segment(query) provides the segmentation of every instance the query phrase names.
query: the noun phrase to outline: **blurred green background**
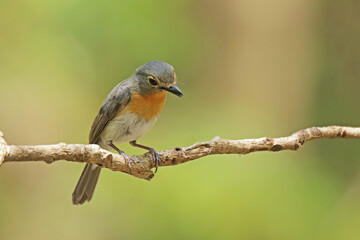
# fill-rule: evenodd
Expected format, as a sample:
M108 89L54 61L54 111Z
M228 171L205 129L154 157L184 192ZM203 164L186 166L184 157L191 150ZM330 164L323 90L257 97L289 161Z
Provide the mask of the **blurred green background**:
M175 67L184 98L169 96L162 115L153 129L138 141L160 151L177 146L186 146L218 136L231 139L286 136L302 128L334 124L360 126L359 96L360 82L360 2L356 0L306 0L262 0L256 1L246 0L202 1L178 0L91 1L77 0L50 1L42 0L0 0L0 128L9 144L86 143L91 124L107 93L120 81L131 75L137 67L151 60L167 61ZM84 165L61 161L49 165L42 163L20 163L4 164L0 170L0 239L7 239L257 239L360 239L360 155L359 140L320 140L306 144L299 152L257 153L244 156L221 155L204 158L174 167L161 168L152 181L147 182L121 173L103 170L93 200L82 206L72 206L71 195ZM140 154L144 152L121 143L120 147L129 154Z

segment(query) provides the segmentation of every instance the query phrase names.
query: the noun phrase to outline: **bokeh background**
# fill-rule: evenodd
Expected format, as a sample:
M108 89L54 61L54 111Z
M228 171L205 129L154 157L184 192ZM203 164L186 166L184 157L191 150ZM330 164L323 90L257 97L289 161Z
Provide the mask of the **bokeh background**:
M70 0L55 1L39 0L0 0L0 128L9 144L87 143L88 133L94 118L108 92L120 81L131 75L137 67L151 60L162 60L174 65L184 95L182 99L170 95L161 117L153 129L139 141L160 151L177 146L186 146L218 136L231 139L286 136L302 128L335 124L354 126L360 126L359 96L360 82L360 2L356 0L272 0L235 0L213 1L168 0L98 1ZM360 239L360 147L358 140L320 140L306 144L299 152L255 153L246 156L226 155L208 157L173 167L161 168L152 181L147 182L121 173L103 170L93 200L88 205L76 206L71 205L71 195L84 164L60 161L50 165L43 163L10 163L0 167L0 239L257 239ZM140 154L144 152L121 143L121 148L129 154Z

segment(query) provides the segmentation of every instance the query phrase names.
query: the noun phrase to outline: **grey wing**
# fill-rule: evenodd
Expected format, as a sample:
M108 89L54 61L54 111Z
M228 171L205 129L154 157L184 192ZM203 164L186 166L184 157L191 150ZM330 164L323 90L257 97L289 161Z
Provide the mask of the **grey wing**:
M129 102L131 98L131 90L129 82L126 79L114 87L105 100L96 117L91 128L89 136L89 144L96 144L98 141L102 132L106 126L108 122L114 118L118 112L124 109L124 108Z

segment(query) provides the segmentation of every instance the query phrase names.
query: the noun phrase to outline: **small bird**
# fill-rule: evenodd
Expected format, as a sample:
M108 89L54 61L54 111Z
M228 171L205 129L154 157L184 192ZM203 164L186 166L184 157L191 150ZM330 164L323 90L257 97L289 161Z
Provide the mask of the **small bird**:
M184 96L176 84L176 76L174 68L170 64L160 61L151 61L139 67L134 74L114 87L105 100L94 121L89 136L89 144L97 144L102 148L110 151L114 149L124 157L130 168L130 161L134 160L114 145L115 143L128 142L133 146L148 150L152 154L157 170L160 159L159 155L153 148L138 144L137 139L143 136L154 124L162 111L168 92L172 93L180 97ZM86 201L91 201L100 172L101 166L95 164L87 163L83 171L72 195L72 201L74 205L82 204Z

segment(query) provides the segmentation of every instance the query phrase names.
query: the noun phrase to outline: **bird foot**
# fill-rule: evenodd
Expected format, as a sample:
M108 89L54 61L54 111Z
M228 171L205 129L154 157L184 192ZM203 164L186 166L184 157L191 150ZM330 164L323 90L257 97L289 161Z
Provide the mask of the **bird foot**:
M135 163L134 159L126 154L126 153L121 150L117 147L111 142L110 142L109 146L116 150L125 160L130 170L131 173L131 166L130 162L131 162Z
M119 154L123 157L124 157L125 160L131 172L131 162L134 163L135 163L134 159L123 152L119 152Z
M154 148L150 148L149 151L149 153L151 153L153 157L153 159L155 163L155 173L157 172L159 164L161 163L161 159L159 154Z

